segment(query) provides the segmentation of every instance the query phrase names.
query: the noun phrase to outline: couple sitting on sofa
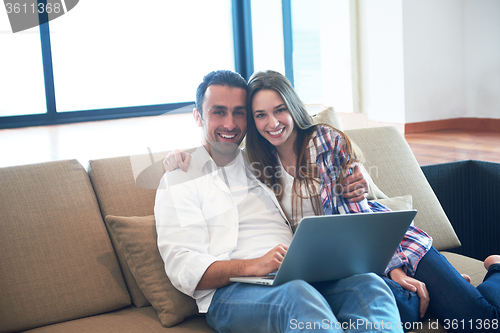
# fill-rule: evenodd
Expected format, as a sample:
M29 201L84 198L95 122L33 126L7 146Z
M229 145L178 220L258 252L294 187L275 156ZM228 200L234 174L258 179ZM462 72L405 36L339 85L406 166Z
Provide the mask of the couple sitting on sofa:
M379 204L369 202L353 193L344 194L336 185L355 181L351 167L358 160L349 140L343 133L326 126L314 125L287 79L278 73L269 71L254 74L248 84L237 74L226 70L209 73L198 88L194 116L198 125L203 128L203 145L193 153L189 171L185 174L180 170L165 174L158 190L155 208L159 249L165 263L166 272L175 287L196 300L200 312L206 313L209 324L217 331L286 331L292 329L291 321L306 323L333 323L328 329L333 330L352 327L343 323L391 323L391 327L385 326L388 331L402 331L396 323L416 320L424 315L429 307L430 314L440 320L498 320L500 299L500 256L491 256L484 262L489 271L483 284L474 289L432 246L432 239L424 232L411 225L387 270L388 278L383 279L373 274L364 274L341 280L311 285L302 281L294 281L273 288L229 282L230 277L269 274L278 268L291 240L292 234L301 216L379 211L388 209ZM249 124L244 155L238 148L247 130ZM176 159L171 157L168 169L175 167ZM257 169L258 179L249 169L248 164ZM281 170L282 179L268 170ZM368 325L361 325L356 331L370 330Z

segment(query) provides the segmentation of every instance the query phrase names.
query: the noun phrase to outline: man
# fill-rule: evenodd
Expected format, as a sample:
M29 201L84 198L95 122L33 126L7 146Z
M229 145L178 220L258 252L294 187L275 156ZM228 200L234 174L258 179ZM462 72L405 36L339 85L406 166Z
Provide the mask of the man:
M247 167L244 156L238 147L246 134L246 82L240 75L229 71L215 71L205 76L197 91L196 104L193 115L199 127L203 129L202 146L193 153L188 173L178 170L164 174L157 193L155 208L159 250L165 263L166 272L175 287L196 300L200 313L205 313L210 326L217 331L265 332L269 331L284 332L302 329L309 331L345 331L360 332L378 330L398 332L399 315L392 293L380 277L373 274L364 274L337 281L322 282L313 285L297 280L273 287L236 283L230 284L229 277L266 275L278 270L292 237L292 231L272 191L257 180Z

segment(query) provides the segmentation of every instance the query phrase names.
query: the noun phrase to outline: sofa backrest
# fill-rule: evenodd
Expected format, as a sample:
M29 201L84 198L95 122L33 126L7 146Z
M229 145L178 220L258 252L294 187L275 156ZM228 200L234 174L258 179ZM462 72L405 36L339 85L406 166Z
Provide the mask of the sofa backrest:
M131 303L116 257L101 216L95 195L87 173L77 160L54 162L4 168L0 169L0 298L0 332L12 332L97 314L122 308Z
M375 127L349 130L344 131L361 149L366 160L364 164L375 184L389 197L396 197L406 195L412 195L413 206L418 212L414 222L416 226L424 230L434 239L433 244L438 250L448 249L458 247L460 243L446 215L414 156L409 146L403 136L396 127Z

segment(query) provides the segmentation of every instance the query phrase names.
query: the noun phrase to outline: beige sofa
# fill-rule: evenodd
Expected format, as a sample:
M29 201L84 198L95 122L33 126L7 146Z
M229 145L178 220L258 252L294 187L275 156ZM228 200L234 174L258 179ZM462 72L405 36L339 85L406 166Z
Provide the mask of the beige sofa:
M156 249L153 210L156 186L163 171L161 161L165 152L152 155L120 157L90 161L87 170L75 160L70 160L4 168L0 170L0 332L28 331L34 332L212 332L203 315L198 315L193 300L173 289L163 270L163 264ZM412 207L417 209L416 225L426 230L434 239L434 245L441 251L461 245L404 138L395 127L380 127L345 131L363 150L366 161L365 166L378 187L388 198L385 203L395 209ZM485 271L480 261L450 253L444 253L460 272L469 274L476 285L482 281ZM374 190L381 197L381 192Z

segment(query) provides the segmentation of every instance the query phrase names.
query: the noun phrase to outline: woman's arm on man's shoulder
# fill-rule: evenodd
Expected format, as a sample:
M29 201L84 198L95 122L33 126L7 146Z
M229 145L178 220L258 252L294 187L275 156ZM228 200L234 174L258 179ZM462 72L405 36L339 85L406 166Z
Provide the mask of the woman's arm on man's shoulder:
M183 152L177 149L172 150L174 151L169 152L163 161L163 165L166 171L169 172L173 171L179 168L185 172L187 172L191 159L191 155L185 152Z

